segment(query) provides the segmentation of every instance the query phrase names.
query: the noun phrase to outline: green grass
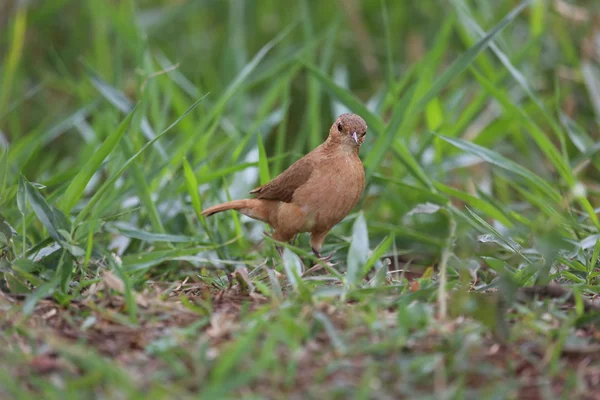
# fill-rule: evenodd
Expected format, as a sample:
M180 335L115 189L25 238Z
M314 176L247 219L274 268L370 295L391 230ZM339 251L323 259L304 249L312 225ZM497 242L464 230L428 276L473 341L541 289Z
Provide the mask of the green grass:
M10 8L0 27L0 93L0 398L9 398L371 398L579 398L598 390L600 308L593 302L600 292L599 158L600 56L594 24L600 10L594 2L448 2L336 1L194 1L134 0L115 2L48 0ZM323 253L335 252L334 264L316 268L306 235L287 245L281 261L264 225L231 212L204 219L201 209L224 200L242 198L324 140L333 120L346 109L361 115L370 127L361 152L367 175L367 189L357 208L327 236Z

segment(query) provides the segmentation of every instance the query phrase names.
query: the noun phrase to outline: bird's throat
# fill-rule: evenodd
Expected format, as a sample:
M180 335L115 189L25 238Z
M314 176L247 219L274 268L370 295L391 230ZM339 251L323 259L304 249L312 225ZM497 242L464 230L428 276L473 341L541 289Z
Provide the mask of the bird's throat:
M351 140L343 140L329 138L324 144L327 151L334 153L354 154L358 155L360 148L361 147Z

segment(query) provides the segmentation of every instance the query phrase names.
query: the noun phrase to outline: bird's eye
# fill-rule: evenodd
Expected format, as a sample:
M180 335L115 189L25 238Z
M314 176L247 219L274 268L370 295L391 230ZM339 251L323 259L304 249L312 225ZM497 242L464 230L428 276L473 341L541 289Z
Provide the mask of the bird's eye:
M342 132L342 130L343 128L341 123L338 123L337 127L338 131Z

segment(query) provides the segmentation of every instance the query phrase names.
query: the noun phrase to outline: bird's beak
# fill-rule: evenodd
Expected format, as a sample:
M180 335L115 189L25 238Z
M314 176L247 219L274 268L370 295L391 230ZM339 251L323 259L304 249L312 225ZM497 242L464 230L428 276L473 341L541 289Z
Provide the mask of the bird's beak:
M352 135L353 140L354 140L357 145L359 144L358 137L356 132L353 132Z

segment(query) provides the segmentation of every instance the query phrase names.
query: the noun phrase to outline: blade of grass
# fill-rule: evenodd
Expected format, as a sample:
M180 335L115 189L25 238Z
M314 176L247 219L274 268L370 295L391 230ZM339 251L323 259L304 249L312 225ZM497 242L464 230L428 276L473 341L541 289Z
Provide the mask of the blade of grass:
M37 217L46 229L52 238L57 241L65 240L59 232L61 228L60 224L56 221L56 217L52 210L46 201L36 188L21 174L20 181L26 189L28 201Z
M459 190L443 184L439 182L435 182L434 184L439 191L446 194L457 198L464 201L472 207L476 208L502 223L505 227L510 228L514 225L503 211L499 209L492 204L487 202L484 200Z
M515 80L523 89L528 96L542 113L546 122L550 124L561 144L562 149L566 152L565 140L564 134L555 118L552 116L543 103L535 94L533 90L530 86L527 79L523 76L519 70L514 67L509 58L494 42L490 42L490 47ZM453 2L461 11L462 20L473 29L481 36L484 32L474 19L470 17L468 8L463 0L453 0ZM563 162L568 162L565 152ZM539 7L534 6L533 10Z
M349 289L354 288L361 277L361 272L364 267L369 257L369 239L366 221L362 212L358 216L353 225L352 233L352 237L350 242L350 246L347 257L347 265L346 278L345 280Z
M447 84L468 67L482 51L486 49L494 39L508 24L514 20L529 3L529 0L525 0L518 5L490 30L474 45L450 65L434 83L426 95L421 99L417 108L419 112L436 96L447 86Z
M321 101L319 82L314 76L306 75L307 83L306 110L305 120L308 126L308 134L309 138L308 143L311 149L316 147L322 142L321 131L320 111ZM310 12L310 6L308 0L302 0L301 3L302 24L305 42L309 43L314 39L314 35ZM306 55L309 62L314 63L315 55L315 51ZM333 36L324 40L332 40L336 37Z
M364 278L368 274L371 269L383 256L388 250L392 244L395 239L393 234L389 234L380 242L370 255L368 259L365 263L361 270L360 279Z
M99 77L91 68L84 64L85 70L89 77L93 85L103 97L119 110L124 113L128 113L132 111L133 107L130 100L126 97L124 93L113 87ZM168 156L165 151L162 145L155 140L156 135L146 116L140 114L140 127L146 139L156 144L156 148L163 160L167 160Z
M10 46L4 69L2 90L0 92L0 115L3 115L6 107L11 95L11 90L13 82L15 82L15 74L23 54L23 50L25 41L27 22L27 8L23 5L19 3L15 14L12 18L13 24L12 40Z
M124 271L122 265L114 260L111 254L106 254L105 257L108 261L114 271L116 271L116 274L123 284L123 294L125 298L125 302L129 318L132 324L137 325L138 323L138 317L137 319L138 310L134 292L131 282L128 275Z
M388 140L379 139L392 130L387 130L382 120L372 112L364 105L351 93L346 89L338 85L315 67L306 63L301 61L309 71L315 75L336 98L354 112L360 115L364 119L368 126L370 132L374 131L377 136L376 148L372 149L365 162L367 173L375 171L378 163L375 160L381 161L386 150L389 149L389 141L393 139L393 135L389 134L386 136ZM414 158L404 143L396 142L395 146L398 156L416 178L426 186L433 187L430 183L427 175ZM408 90L400 101L400 105L404 105L412 96L415 88ZM404 109L397 106L397 118L402 117L401 113Z
M205 217L202 214L202 205L199 194L198 189L199 186L195 175L187 159L184 159L183 162L184 171L184 175L186 182L187 189L191 199L192 206L196 215L196 216L201 223L205 230L209 235L209 239L213 240L212 239Z
M513 114L520 117L520 119L532 137L536 142L542 151L554 165L560 174L569 186L573 186L575 182L571 168L560 153L554 146L543 131L526 113L523 108L513 103L506 93L495 86L480 73L473 69L471 71L481 85L487 91L504 107Z
M131 226L128 224L116 222L117 223L107 224L106 229L110 231L113 230L127 237L142 240L148 242L190 243L207 244L203 243L203 239L199 237L158 233L144 231Z
M127 131L129 127L136 108L134 108L121 123L106 139L99 148L83 166L80 171L71 182L57 204L57 207L68 214L74 206L80 199L85 189L93 175L100 167L102 163L114 149L121 140Z
M3 152L1 160L0 161L0 199L3 195L4 191L6 187L7 178L8 174L8 149L7 149Z
M146 150L155 142L172 128L197 106L206 96L206 95L192 104L184 114L183 114L174 122L162 132L153 139L147 143L123 164L121 168L106 181L103 184L96 192L85 207L80 211L75 220L74 225L77 225L82 222L85 217L98 202L106 192L116 181L131 164Z
M133 254L123 257L122 263L122 267L125 273L129 274L136 273L142 273L154 266L159 265L168 261L183 259L189 256L194 256L204 251L208 251L229 245L238 240L237 237L221 244L206 246L195 246L191 248L152 251L138 254Z
M149 185L141 168L135 161L132 165L132 176L134 187L135 187L139 198L147 212L152 226L154 230L162 234L165 234L165 229L161 220L160 215L151 194ZM129 159L132 157L132 146L128 138L125 138L121 143L122 150L126 158Z
M248 77L256 68L267 54L293 30L297 24L295 23L285 29L273 39L263 46L255 55L248 64L245 65L234 79L228 86L203 119L203 121L198 130L199 133L204 133L210 125L217 117L223 113L225 107L234 94L241 88L244 82ZM180 161L193 145L196 140L196 135L190 135L182 144L178 150L174 155L174 159Z
M268 164L268 160L261 135L259 131L257 134L257 142L259 154L259 158L258 163L259 168L260 184L263 185L267 183L271 180L270 177Z
M485 161L511 172L521 177L531 184L543 193L550 199L556 203L560 202L562 197L559 192L554 189L554 187L540 177L511 160L508 159L493 151L461 139L447 137L443 135L435 134L441 139L464 151L466 151L481 158Z

